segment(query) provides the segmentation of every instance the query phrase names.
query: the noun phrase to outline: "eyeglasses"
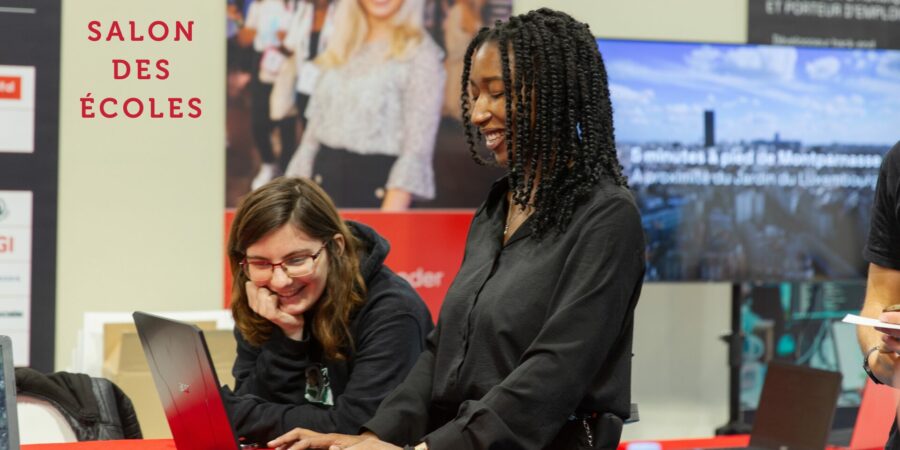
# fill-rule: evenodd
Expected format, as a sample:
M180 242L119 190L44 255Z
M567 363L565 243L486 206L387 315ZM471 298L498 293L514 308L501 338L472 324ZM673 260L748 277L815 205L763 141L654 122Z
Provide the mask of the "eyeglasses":
M290 278L297 278L310 275L315 269L315 262L327 245L326 241L314 254L307 256L299 256L291 257L279 263L275 263L264 260L249 260L245 258L240 264L246 276L252 281L259 282L268 281L273 277L275 267L281 267L282 271Z

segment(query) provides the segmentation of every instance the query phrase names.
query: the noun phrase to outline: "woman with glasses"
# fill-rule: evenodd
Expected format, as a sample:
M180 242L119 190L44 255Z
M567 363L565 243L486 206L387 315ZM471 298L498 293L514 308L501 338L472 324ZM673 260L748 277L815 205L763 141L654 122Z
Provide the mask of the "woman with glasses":
M471 222L463 262L443 302L438 324L410 375L382 404L373 418L363 425L364 436L322 435L299 429L269 443L269 447L296 449L351 446L352 450L409 448L439 450L514 449L616 449L625 419L629 418L633 320L644 272L644 243L641 219L618 162L613 135L612 111L604 64L589 27L562 13L542 8L481 30L469 45L464 58L461 103L470 149L476 161L496 163L507 170L507 177L495 183ZM479 142L491 153L485 159L475 150Z
M404 379L424 347L425 337L433 327L429 311L411 286L383 264L390 245L372 229L360 223L342 221L330 198L314 182L297 178L278 178L249 194L238 206L229 236L228 251L233 280L231 306L236 325L237 356L233 369L236 389L224 392L225 403L237 435L254 442L264 442L300 424L307 427L338 432L354 432L371 417L381 400Z

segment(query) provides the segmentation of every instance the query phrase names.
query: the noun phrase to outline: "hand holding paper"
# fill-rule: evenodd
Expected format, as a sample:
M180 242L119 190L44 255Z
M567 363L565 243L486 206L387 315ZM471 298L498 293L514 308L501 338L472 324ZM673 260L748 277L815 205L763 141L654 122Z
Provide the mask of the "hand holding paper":
M880 315L879 319L874 319L851 314L848 314L844 317L843 322L864 326L870 326L883 333L881 337L882 343L881 347L883 352L892 352L900 354L900 323L888 322L883 319L896 319L900 322L900 312L885 312Z
M900 323L894 323L884 322L880 320L860 316L852 314L847 314L842 320L843 322L857 325L896 330L900 330Z

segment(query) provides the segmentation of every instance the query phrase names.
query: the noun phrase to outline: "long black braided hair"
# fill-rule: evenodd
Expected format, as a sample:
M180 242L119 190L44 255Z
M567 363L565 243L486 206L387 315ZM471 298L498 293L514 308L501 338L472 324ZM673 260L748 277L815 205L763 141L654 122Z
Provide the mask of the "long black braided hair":
M473 53L484 43L495 42L500 50L506 107L505 137L509 151L509 184L513 202L523 207L530 205L535 208L531 220L533 235L539 239L551 231L564 232L576 207L587 198L603 177L610 177L617 185L628 186L615 150L612 110L605 67L593 36L588 26L563 13L545 7L480 30L469 45L465 54L461 96L462 116L469 149L476 162L483 165L489 161L479 155L475 145L481 134L471 122L471 107L468 85Z

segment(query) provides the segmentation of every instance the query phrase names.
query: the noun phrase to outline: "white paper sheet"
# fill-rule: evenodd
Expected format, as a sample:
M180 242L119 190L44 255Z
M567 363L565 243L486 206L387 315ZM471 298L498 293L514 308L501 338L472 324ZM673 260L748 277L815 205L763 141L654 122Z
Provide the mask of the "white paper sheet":
M848 323L865 326L893 329L900 330L900 324L896 324L879 321L880 320L860 316L852 314L846 314L842 321Z

